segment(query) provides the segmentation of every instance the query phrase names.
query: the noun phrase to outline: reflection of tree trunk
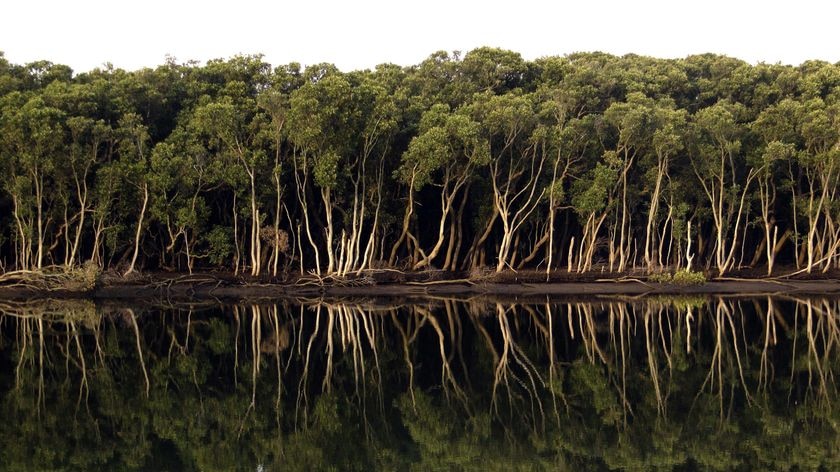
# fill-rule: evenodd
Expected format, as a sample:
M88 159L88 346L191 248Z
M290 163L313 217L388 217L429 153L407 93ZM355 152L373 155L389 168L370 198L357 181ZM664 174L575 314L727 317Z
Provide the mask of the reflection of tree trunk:
M651 326L650 319L652 315L649 310L644 315L644 324L645 338L648 366L649 371L654 388L657 404L658 413L665 418L667 409L665 400L661 391L659 376L659 369L655 353L655 343L651 340L653 328Z
M132 308L128 308L127 311L128 317L127 317L131 324L135 337L136 347L145 382L145 390L146 396L148 399L150 391L150 382L144 359L141 343L139 328L136 320L136 316Z
M758 379L758 386L757 390L766 392L772 379L771 365L768 355L769 346L776 344L776 325L775 321L776 315L776 308L775 303L771 296L766 297L767 306L765 316L764 337ZM755 303L756 312L759 313L760 305L757 300Z
M271 307L271 320L273 321L275 344L275 363L277 379L277 393L275 405L275 410L280 411L282 395L282 384L281 351L287 347L288 347L288 331L284 329L285 337L285 342L283 342L283 337L281 334L281 325L278 314L278 307L276 304Z
M819 331L822 321L821 319L815 328L814 323L814 303L810 300L805 300L806 310L806 332L808 340L808 363L809 389L812 382L812 358L816 368L819 384L819 391L821 397L828 401L827 377L823 369L819 354L816 348L817 345L815 331Z
M496 307L497 319L502 337L503 347L494 370L494 381L491 406L498 413L497 398L497 388L504 383L508 396L508 402L512 413L514 402L513 393L509 381L509 377L513 377L528 393L531 406L533 420L536 424L538 418L533 405L536 405L540 415L540 419L544 422L545 414L541 398L538 392L537 382L545 388L545 383L529 358L513 338L513 331L510 326L507 314L511 310L516 317L516 305L512 305L507 309L497 302ZM513 370L512 362L526 373L527 381L520 378Z
M79 367L82 374L82 380L80 384L79 400L81 400L83 392L87 392L89 395L89 387L88 383L86 362L78 332L74 321L70 321L69 324L73 337L79 359ZM68 356L69 358L69 351Z
M715 380L717 377L717 382L720 410L720 420L723 421L724 417L723 377L722 364L722 347L723 325L721 302L718 301L714 320L712 324L714 328L714 349L711 359L709 371L700 390L697 395L701 394L707 384L709 384L713 390L715 386Z
M252 316L251 323L251 335L252 367L252 392L251 407L255 407L256 399L257 377L259 373L261 361L261 352L260 348L262 340L261 324L262 312L262 307L253 304L251 307Z
M398 320L396 310L391 310L391 317L393 324L397 329L400 334L402 341L403 356L408 370L408 374L409 382L408 389L412 402L413 407L416 409L416 402L414 380L414 376L415 370L410 351L410 342L409 337L406 331Z
M439 352L441 359L441 380L444 391L448 398L449 392L449 388L452 388L456 396L461 399L465 398L465 394L461 389L458 384L451 369L445 347L445 336L439 323L435 317L426 310L418 307L418 312L424 316L424 320L428 321L437 335L438 341Z

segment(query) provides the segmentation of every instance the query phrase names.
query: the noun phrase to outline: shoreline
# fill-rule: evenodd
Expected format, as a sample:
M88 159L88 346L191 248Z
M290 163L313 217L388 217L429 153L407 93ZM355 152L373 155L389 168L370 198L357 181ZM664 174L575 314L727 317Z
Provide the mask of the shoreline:
M91 290L47 290L23 287L0 287L0 300L77 299L110 301L164 298L178 301L319 298L405 298L498 296L507 298L584 297L592 296L723 295L783 295L840 296L840 280L832 279L810 280L738 279L712 280L700 285L681 285L648 282L636 279L621 279L592 281L544 282L531 282L444 280L421 282L406 282L360 285L328 284L321 285L285 283L244 283L224 279L198 278L161 280L153 284L128 282L99 284Z

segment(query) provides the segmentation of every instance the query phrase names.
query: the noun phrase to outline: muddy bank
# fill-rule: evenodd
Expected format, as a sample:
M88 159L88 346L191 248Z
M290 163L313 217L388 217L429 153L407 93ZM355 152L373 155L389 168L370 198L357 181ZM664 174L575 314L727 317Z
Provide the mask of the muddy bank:
M780 282L776 281L746 280L742 281L712 281L703 285L689 286L649 283L641 281L541 283L480 283L452 282L351 286L244 285L232 286L203 284L195 285L173 285L163 290L134 286L115 286L99 288L92 293L92 297L101 299L145 297L164 295L174 297L233 299L254 298L344 297L406 297L494 295L532 297L557 296L674 294L701 294L742 295L765 294L840 295L840 281L827 280Z
M16 300L42 298L71 299L120 300L161 298L175 300L222 300L305 298L402 298L448 297L467 298L478 296L495 296L507 298L583 297L594 296L693 295L754 295L771 294L840 296L840 280L714 280L701 285L685 286L647 282L642 280L623 280L572 282L500 282L438 281L372 284L343 284L245 283L239 280L205 277L189 277L149 283L129 282L101 284L88 291L53 290L47 291L23 287L0 287L0 299Z

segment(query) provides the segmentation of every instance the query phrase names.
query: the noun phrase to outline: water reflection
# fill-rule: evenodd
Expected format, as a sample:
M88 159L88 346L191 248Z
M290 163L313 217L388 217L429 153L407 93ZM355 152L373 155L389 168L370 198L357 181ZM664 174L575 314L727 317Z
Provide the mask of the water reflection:
M150 470L405 469L609 469L668 470L838 469L838 414L836 409L840 299L768 297L760 298L654 298L522 303L484 299L465 301L438 299L408 304L312 301L257 305L112 306L83 302L0 303L0 467L4 470L89 470L97 468Z

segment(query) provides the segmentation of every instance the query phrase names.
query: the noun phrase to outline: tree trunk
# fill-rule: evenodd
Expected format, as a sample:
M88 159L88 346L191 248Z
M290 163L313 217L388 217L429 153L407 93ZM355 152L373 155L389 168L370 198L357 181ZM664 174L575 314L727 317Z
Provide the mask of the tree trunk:
M137 226L135 237L133 255L129 266L124 275L127 275L131 273L135 270L135 266L139 253L139 249L142 232L142 228L149 197L148 184L144 182L143 187L144 197L140 215Z

